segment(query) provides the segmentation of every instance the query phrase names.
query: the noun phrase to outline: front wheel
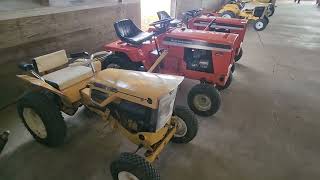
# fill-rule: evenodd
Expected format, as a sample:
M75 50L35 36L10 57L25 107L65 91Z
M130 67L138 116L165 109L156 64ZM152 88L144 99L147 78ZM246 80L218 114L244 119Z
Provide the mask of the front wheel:
M216 88L220 91L228 88L231 84L233 78L233 74L231 73L230 73L228 78L224 86L216 85Z
M113 180L160 180L160 176L156 169L155 170L149 162L148 162L142 157L138 155L130 153L121 153L120 157L116 160L111 163L110 169Z
M188 104L190 109L196 114L202 116L206 116L204 117L210 116L214 114L219 110L221 102L221 99L219 91L212 85L211 84L201 83L202 84L195 85L190 91L188 95Z
M243 50L244 49L240 48L238 53L235 57L234 59L235 61L236 62L240 60L243 54Z
M255 21L254 25L254 29L257 31L261 31L265 29L268 23L268 20L265 18L261 19L259 19Z
M181 143L185 144L191 142L189 141L193 140L196 135L198 131L198 121L195 116L194 113L185 107L181 106L176 106L174 110L174 114L173 117L175 118L177 126L177 129L175 134L171 141L175 143Z

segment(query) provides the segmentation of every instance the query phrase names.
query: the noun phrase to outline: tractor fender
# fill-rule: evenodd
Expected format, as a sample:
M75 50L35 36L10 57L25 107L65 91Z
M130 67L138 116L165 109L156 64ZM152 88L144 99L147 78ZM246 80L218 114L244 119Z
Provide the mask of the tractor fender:
M62 92L56 89L47 83L37 78L26 75L17 75L18 78L22 79L22 80L27 82L38 87L46 89L55 94L61 97L66 98L67 98Z

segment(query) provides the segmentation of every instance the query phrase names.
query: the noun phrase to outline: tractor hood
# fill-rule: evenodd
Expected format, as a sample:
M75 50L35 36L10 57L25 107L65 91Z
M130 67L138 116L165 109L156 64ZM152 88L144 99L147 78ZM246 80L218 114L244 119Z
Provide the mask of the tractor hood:
M168 94L177 88L182 81L183 81L184 77L180 76L169 75L152 73L136 71L125 70L119 69L114 69L110 68L99 72L95 75L93 83L100 84L109 88L114 88L118 92L126 94L130 96L134 96L140 98L142 100L146 100L150 98L153 102L157 102L160 98Z
M163 40L163 44L168 45L179 46L191 48L210 50L223 51L231 52L234 48L235 43L238 37L238 34L215 32L198 30L194 30L182 28L183 29L176 29L166 34L166 35Z

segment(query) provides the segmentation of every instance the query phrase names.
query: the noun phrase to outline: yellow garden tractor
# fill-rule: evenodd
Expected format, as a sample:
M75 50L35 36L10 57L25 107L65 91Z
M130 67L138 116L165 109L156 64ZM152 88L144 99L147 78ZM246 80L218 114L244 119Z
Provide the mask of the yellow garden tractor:
M75 114L78 108L82 106L96 113L105 121L109 121L111 126L119 131L132 142L138 146L133 152L137 152L142 149L146 150L143 156L132 153L122 153L119 158L112 162L110 169L114 180L132 179L153 180L159 180L160 176L158 171L150 164L158 158L160 153L169 142L180 143L188 143L196 136L198 129L198 122L191 110L179 106L173 107L178 87L184 78L180 76L167 75L109 68L111 69L101 70L101 62L96 57L109 55L105 52L95 53L89 57L86 53L80 53L71 57L82 57L70 63L64 50L34 58L31 63L21 63L20 68L30 74L17 76L30 85L28 91L18 102L17 107L18 113L24 124L35 140L42 144L53 147L63 144L67 131L66 125L61 112L71 115Z
M271 17L274 14L276 5L275 6L276 0L242 0L242 2L249 3L257 3L264 4L268 5L267 16L267 17Z
M218 12L218 13L221 17L228 18L235 18L246 19L254 22L254 29L258 31L261 31L265 29L269 22L268 14L269 8L269 4L260 3L256 2L244 2L237 0L232 0L227 4L222 7Z

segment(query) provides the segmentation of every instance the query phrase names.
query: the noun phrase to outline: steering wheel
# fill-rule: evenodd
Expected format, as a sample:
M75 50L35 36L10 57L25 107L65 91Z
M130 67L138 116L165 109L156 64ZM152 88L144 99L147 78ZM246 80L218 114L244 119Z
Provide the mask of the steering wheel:
M169 22L173 20L173 18L164 18L166 19L159 20L154 22L150 24L150 26L154 26L157 27L155 26L160 24L160 26L162 26L171 23Z

